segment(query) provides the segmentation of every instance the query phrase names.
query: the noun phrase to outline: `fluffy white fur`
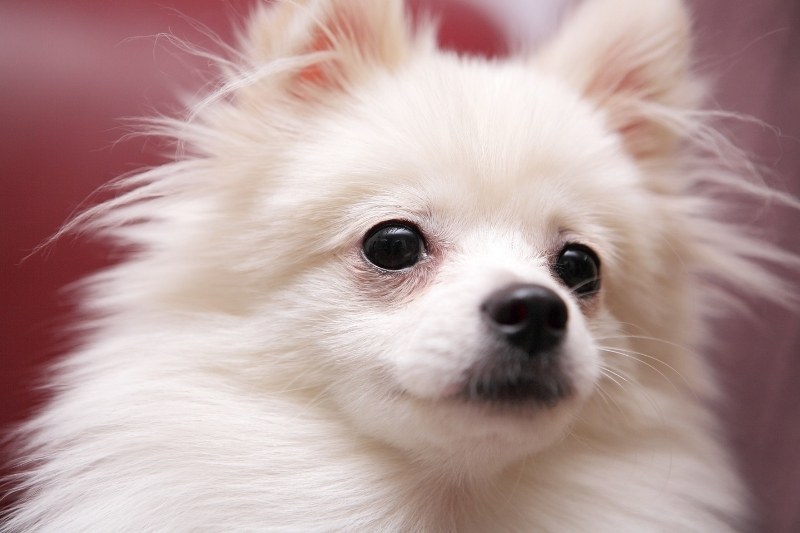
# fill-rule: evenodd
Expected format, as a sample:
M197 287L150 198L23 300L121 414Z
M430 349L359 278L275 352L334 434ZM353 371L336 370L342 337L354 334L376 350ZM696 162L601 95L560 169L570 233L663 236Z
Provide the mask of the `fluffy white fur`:
M152 129L179 141L181 159L126 180L129 191L74 221L135 247L130 260L91 279L86 288L90 322L84 347L59 364L53 402L25 428L20 502L3 524L2 531L594 531L724 531L743 524L747 514L744 494L707 407L717 392L701 353L714 338L708 319L733 305L725 292L734 285L777 297L784 287L758 263L789 258L721 220L720 190L755 188L712 159L724 143L697 109L702 90L690 71L689 20L679 0L588 0L544 48L503 61L466 58L437 50L430 25L412 28L398 0L285 1L256 11L239 50L220 62L224 75L218 90L194 106L186 120L159 120ZM485 355L488 335L478 309L488 294L513 282L536 282L565 298L571 316L562 355L575 392L554 406L481 404L454 398L466 371ZM385 220L408 220L421 228L429 245L427 260L395 276L375 271L360 253L366 231ZM552 274L552 257L567 240L591 245L602 259L602 292L588 304L579 302Z

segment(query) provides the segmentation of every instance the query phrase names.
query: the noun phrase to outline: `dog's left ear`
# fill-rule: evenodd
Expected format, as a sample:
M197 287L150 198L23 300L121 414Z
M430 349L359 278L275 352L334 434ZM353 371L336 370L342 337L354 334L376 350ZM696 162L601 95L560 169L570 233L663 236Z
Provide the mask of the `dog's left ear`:
M411 30L407 21L402 0L279 0L268 6L262 6L252 17L246 37L246 53L255 65L294 60L298 65L283 80L282 89L304 99L316 99L332 92L346 90L353 83L376 69L391 69L403 62L409 51Z
M701 85L690 74L690 22L688 14L681 0L585 0L552 41L545 46L535 59L541 69L561 77L606 112L611 127L621 135L628 150L635 157L641 159L663 156L674 148L678 136L659 117L669 116L670 110L686 110L696 107L702 95Z

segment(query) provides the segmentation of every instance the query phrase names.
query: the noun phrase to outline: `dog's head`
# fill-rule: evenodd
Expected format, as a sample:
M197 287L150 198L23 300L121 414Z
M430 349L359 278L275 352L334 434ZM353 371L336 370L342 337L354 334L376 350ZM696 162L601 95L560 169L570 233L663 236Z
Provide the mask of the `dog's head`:
M217 95L198 108L196 121L181 127L181 135L200 152L156 185L184 202L157 215L170 226L146 237L156 239L168 305L225 312L243 325L236 358L209 355L215 368L239 366L250 390L296 397L301 409L334 409L355 430L421 457L497 465L551 445L568 431L605 380L629 380L641 365L659 370L658 361L640 364L625 338L654 336L666 341L645 358L685 341L694 315L687 289L696 258L694 226L677 192L684 186L674 154L681 139L670 119L692 109L699 94L688 70L688 21L679 0L588 0L547 46L502 62L465 58L437 50L430 30L411 28L400 1L331 0L281 3L257 13L246 39L244 66ZM680 361L664 362L685 374Z

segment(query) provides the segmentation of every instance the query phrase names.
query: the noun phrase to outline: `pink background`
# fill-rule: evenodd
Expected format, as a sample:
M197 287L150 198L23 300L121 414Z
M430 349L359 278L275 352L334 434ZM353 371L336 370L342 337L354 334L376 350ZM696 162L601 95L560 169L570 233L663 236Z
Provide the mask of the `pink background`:
M32 391L45 363L72 345L68 331L71 298L64 286L113 259L101 245L70 237L22 262L23 258L50 234L100 185L116 176L159 161L160 143L138 139L117 142L127 132L120 119L176 109L175 87L195 88L200 80L189 67L203 64L171 53L175 50L157 43L151 36L165 31L196 40L197 32L171 7L227 36L231 15L247 13L248 1L180 0L143 1L139 0L6 0L0 2L0 244L0 429L4 434L12 423L28 415L42 396ZM755 531L800 532L800 320L798 314L753 300L757 321L738 319L721 324L716 358L729 399L723 413L743 471L757 500L760 522ZM778 175L777 185L800 197L800 3L795 0L694 0L700 65L715 76L719 106L759 117L776 129L737 125L732 130L738 141ZM457 0L417 0L414 4L435 4L445 10L443 41L462 50L497 52L503 49L493 26ZM774 237L784 246L800 253L800 213L781 211L757 218L757 222L777 227ZM536 2L515 2L519 9L530 9ZM471 0L471 5L492 5L491 0Z
M760 302L752 303L757 320L735 320L723 325L718 359L723 380L731 398L725 411L729 431L740 457L743 471L760 505L763 531L800 532L800 316L797 310L778 309ZM779 178L774 183L800 197L800 3L796 0L695 0L702 60L716 76L717 98L722 108L736 110L759 118L776 129L772 131L753 126L734 129L739 143L771 168ZM773 223L778 230L777 239L786 248L800 253L800 212L781 211L764 218L764 224ZM795 286L800 277L794 272Z

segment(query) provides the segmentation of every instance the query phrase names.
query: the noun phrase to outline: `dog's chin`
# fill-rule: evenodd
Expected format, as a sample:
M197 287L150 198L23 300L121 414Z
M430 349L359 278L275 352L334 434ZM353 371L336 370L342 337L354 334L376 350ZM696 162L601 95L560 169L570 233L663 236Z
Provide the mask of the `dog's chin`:
M396 442L418 455L449 466L460 467L473 473L489 472L501 469L512 462L542 451L559 441L571 427L582 404L582 398L576 394L569 394L556 399L549 397L545 400L532 393L514 387L493 390L490 396L477 397L468 393L436 399L409 398L417 429L416 435L409 439L398 437Z
M475 474L497 471L514 461L546 449L564 436L576 418L585 397L579 384L565 376L516 375L513 380L503 371L488 372L484 368L461 379L458 384L442 389L440 394L422 396L399 386L377 401L367 403L364 394L357 398L351 396L346 407L360 431L433 466Z
M557 419L562 418L564 423L570 418L567 412L580 403L577 398L570 395L557 400L543 401L531 395L515 391L503 391L503 396L477 399L466 394L437 400L425 399L417 399L421 408L428 410L441 410L454 420L459 420L465 424L460 433L466 438L473 436L478 440L486 436L515 440L518 435L531 432L540 435L549 432L544 426L559 426ZM479 427L471 426L479 423ZM533 426L539 424L538 428Z

